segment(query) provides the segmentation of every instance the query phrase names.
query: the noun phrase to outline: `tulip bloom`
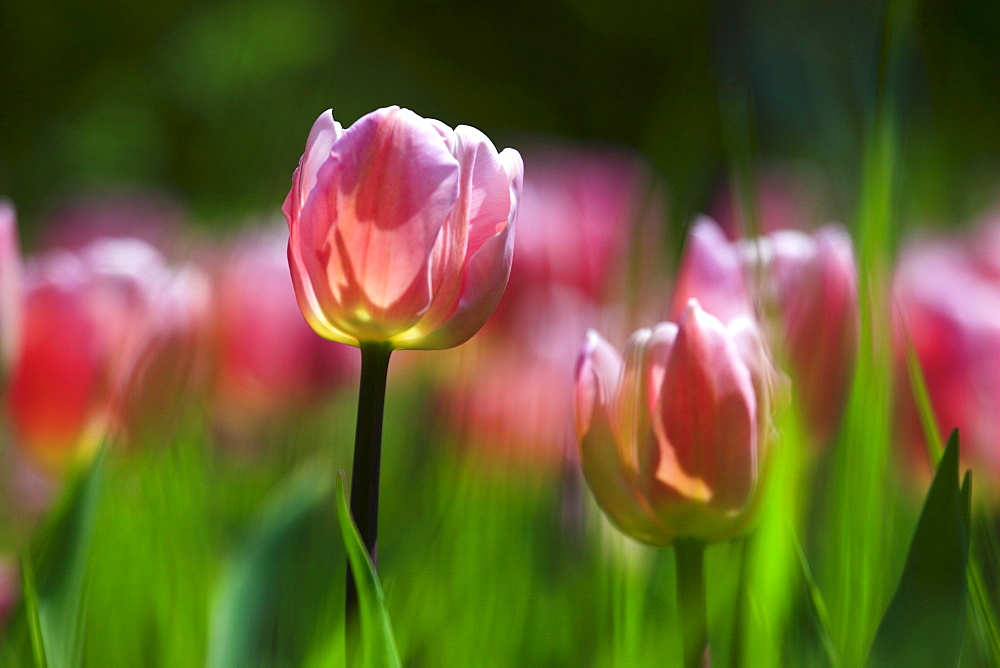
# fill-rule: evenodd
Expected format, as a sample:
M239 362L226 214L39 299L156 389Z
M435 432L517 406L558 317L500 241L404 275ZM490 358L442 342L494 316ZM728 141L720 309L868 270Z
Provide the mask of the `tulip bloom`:
M762 453L769 435L771 366L756 325L748 318L736 318L727 326L691 299L677 324L665 323L635 332L626 345L624 357L593 331L578 359L575 376L576 428L584 474L600 505L616 525L628 534L649 544L664 545L679 537L710 541L738 534L748 522L757 487Z
M242 430L327 394L357 372L352 348L338 344L332 345L315 335L301 315L289 275L285 249L285 235L268 230L239 238L226 253L221 266L214 276L216 306L213 323L215 345L213 390L216 412L229 431Z
M845 405L853 376L859 336L859 325L856 266L851 238L842 226L829 224L811 234L792 230L782 230L740 245L751 276L760 279L765 311L776 312L780 332L780 349L789 362L795 392L802 403L807 422L822 441L835 432Z
M852 243L849 234L840 226L828 225L811 234L794 230L782 230L754 239L730 242L715 222L703 217L692 228L680 271L674 301L675 317L691 297L699 299L708 311L725 321L753 314L755 301L772 325L772 347L788 365L793 392L802 405L808 425L820 440L826 440L835 430L845 404L852 377L858 342L857 279Z
M171 271L155 248L135 239L101 239L75 253L59 250L34 259L27 267L21 296L22 319L20 343L9 380L7 402L19 447L34 461L50 471L59 471L75 454L89 451L109 429L131 430L137 418L162 425L166 395L143 391L162 380L152 369L175 371L183 368L179 357L163 358L161 353L179 348L177 333L190 330L177 319L194 299L205 304L205 285L196 277Z
M345 131L328 110L315 121L283 208L289 227L288 257L299 306L313 329L325 338L358 346L367 343L384 343L396 349L436 349L452 347L465 342L482 326L499 301L509 274L523 168L520 156L513 148L498 153L486 135L469 126L450 127L394 106L368 113Z
M896 340L901 369L906 347L911 346L919 362L934 413L943 437L956 426L961 432L963 458L981 473L980 480L994 481L1000 472L1000 420L997 410L1000 405L1000 266L988 250L996 250L997 245L990 246L990 235L1000 240L1000 221L991 227L982 228L970 239L950 239L907 244L901 253L895 273L893 291L897 320ZM909 382L900 382L899 418L903 441L912 446L910 452L923 469L927 461L922 431ZM988 483L986 487L995 495L997 487Z

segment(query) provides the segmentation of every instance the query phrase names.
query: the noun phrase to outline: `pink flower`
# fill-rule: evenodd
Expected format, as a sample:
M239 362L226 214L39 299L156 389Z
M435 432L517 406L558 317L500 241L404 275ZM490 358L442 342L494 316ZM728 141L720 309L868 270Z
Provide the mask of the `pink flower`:
M509 148L498 154L488 137L468 126L450 127L394 106L367 114L345 131L328 110L319 116L312 129L283 208L290 230L288 257L299 306L313 329L325 338L354 345L370 342L387 342L395 348L437 349L457 346L470 338L484 323L499 301L509 274L523 167L519 153Z
M19 250L15 211L11 203L0 198L0 378L14 361L19 345L21 322L21 259Z
M794 230L780 230L740 245L751 276L759 279L765 312L775 313L780 334L775 346L789 363L794 392L804 409L807 423L822 442L827 440L836 430L845 405L853 376L858 344L859 331L856 265L850 236L842 226L829 224L810 234Z
M894 278L893 294L897 318L897 342L900 373L905 376L904 355L907 346L912 346L920 366L942 437L956 427L960 429L963 457L976 468L987 472L979 479L992 480L1000 472L1000 273L986 258L990 235L1000 229L1000 223L994 223L997 227L981 227L971 238L917 242L905 247L899 258ZM899 418L903 441L914 447L910 450L921 463L927 461L923 435L909 382L900 382Z
M596 333L591 332L576 367L576 429L584 474L601 507L624 532L646 543L666 545L677 536L716 540L737 534L747 525L756 494L762 454L768 441L772 368L755 324L748 318L737 318L726 325L691 300L677 324L665 323L635 332L626 345L624 358Z
M531 168L525 179L518 216L519 226L510 280L496 310L473 342L463 348L454 365L457 372L444 383L445 414L463 428L462 442L482 449L489 457L506 456L533 470L557 471L577 454L573 429L572 368L578 351L564 343L583 339L589 326L626 336L634 327L625 323L624 305L628 272L635 271L647 284L657 285L656 275L630 255L630 239L638 245L656 231L663 214L645 166L640 157L621 151L547 147L525 153ZM517 392L511 392L511 378L517 378ZM651 319L664 315L658 309ZM641 301L633 292L628 298Z
M102 437L112 431L126 435L137 426L137 419L150 420L161 428L171 396L149 391L149 384L158 384L164 377L150 372L151 368L178 372L186 368L182 356L171 354L187 347L178 343L178 332L188 331L189 316L207 302L204 281L189 272L177 272L167 267L159 253L145 242L133 239L100 239L77 252L55 251L34 259L27 267L21 298L23 317L21 337L8 388L8 406L18 444L36 462L52 472L62 469L75 455L88 453ZM157 396L140 411L141 397Z
M285 249L286 235L280 230L269 230L242 236L232 245L215 275L215 311L213 321L215 344L214 401L217 414L226 426L234 431L242 430L327 394L348 378L356 375L356 353L343 344L331 345L316 336L302 317L289 276Z
M851 383L858 342L857 282L852 243L848 233L840 226L828 225L811 234L795 230L780 230L752 240L729 241L715 222L703 217L691 228L675 291L673 313L676 317L687 300L695 297L724 322L761 312L765 321L771 324L770 346L787 366L792 383L791 390L803 408L808 425L819 440L824 441L836 430Z
M736 246L728 240L719 226L711 218L701 217L694 223L689 232L674 291L671 314L675 319L681 316L691 299L696 298L707 311L725 322L741 317L753 317L754 311L748 288L743 259Z

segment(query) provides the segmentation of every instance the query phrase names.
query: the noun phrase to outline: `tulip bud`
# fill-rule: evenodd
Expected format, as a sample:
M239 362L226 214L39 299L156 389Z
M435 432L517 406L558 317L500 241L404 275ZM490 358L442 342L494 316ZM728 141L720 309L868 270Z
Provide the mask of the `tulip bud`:
M701 217L695 222L690 231L678 275L671 312L672 317L679 318L692 298L697 299L704 308L724 322L740 317L752 317L753 311L741 258L735 246L727 239L719 226L711 218Z
M755 239L730 242L712 219L702 218L692 228L682 263L674 300L674 314L689 298L698 298L709 312L719 316L723 322L753 314L756 302L772 326L768 331L772 349L787 363L793 392L803 408L807 424L820 441L825 441L834 432L843 410L851 382L858 343L857 280L852 244L849 234L840 226L828 225L812 234L786 229Z
M807 423L823 442L833 434L843 411L853 375L859 335L856 268L851 239L846 230L838 225L827 225L810 235L800 231L784 230L739 245L750 274L758 278L763 292L765 310L775 313L780 334L775 346L788 360L795 393L801 402Z
M452 128L395 106L371 112L345 131L329 111L322 113L313 126L283 208L289 227L288 259L299 306L313 329L325 338L354 345L371 342L387 342L394 348L436 349L457 346L477 332L498 303L509 274L523 167L519 154L511 148L498 153L486 135L466 125Z
M592 331L578 361L576 371L576 426L583 472L601 507L624 532L649 544L666 545L678 536L714 541L738 534L747 525L756 495L761 459L769 433L772 368L756 326L749 318L736 318L727 326L691 300L677 323L662 323L654 328L639 330L628 341L623 358L597 334Z

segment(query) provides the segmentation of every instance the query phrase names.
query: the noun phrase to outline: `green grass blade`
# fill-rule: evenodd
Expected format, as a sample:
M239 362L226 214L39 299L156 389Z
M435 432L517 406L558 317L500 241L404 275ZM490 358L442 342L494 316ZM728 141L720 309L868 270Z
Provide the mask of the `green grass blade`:
M382 591L373 566L364 547L348 508L344 490L344 477L342 472L337 480L337 507L342 535L351 569L357 586L363 650L365 659L362 665L383 668L397 667L401 666Z
M38 608L38 597L35 582L35 574L30 559L21 559L20 570L25 612L29 631L33 659L36 668L45 668L47 665Z
M303 563L303 555L317 552L309 543L315 527L321 518L331 487L331 477L326 469L309 469L291 477L266 503L247 539L226 570L216 592L211 623L207 666L218 667L262 665L291 660L287 657L276 656L274 640L277 625L282 619L282 594L297 571L309 566ZM338 560L315 554L332 568L328 562Z
M959 441L957 431L953 431L930 488L913 538L899 586L880 625L870 655L870 663L881 666L934 666L957 665L960 657L964 634L967 597L966 573L968 562L970 533L968 524L967 503L971 489L970 476L966 476L962 489L958 484Z
M83 633L83 612L87 590L86 574L105 459L105 447L101 447L86 468L72 479L65 494L31 554L25 579L37 608L37 628L32 628L33 640L40 639L40 646L34 649L36 660L55 668L80 665ZM36 621L29 618L29 626Z

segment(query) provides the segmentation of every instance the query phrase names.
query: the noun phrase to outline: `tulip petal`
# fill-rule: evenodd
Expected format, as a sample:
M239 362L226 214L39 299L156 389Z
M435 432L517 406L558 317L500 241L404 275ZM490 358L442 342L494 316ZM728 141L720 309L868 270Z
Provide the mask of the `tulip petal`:
M617 394L624 363L615 349L594 330L588 330L585 344L576 362L575 379L576 435L581 439L589 430L595 407L599 407L606 410L610 407L611 397Z
M336 296L356 309L356 317L362 324L369 320L378 321L388 336L413 324L429 305L431 287L428 274L429 258L443 224L458 201L459 166L435 128L409 110L392 107L368 114L350 127L334 145L329 166L336 168L320 182L329 185L328 200L332 214L328 238L333 250L327 269Z
M739 352L718 319L704 312L693 299L680 319L678 334L667 365L660 396L660 406L654 417L654 427L662 449L672 451L672 456L663 456L656 477L657 481L677 493L710 504L705 519L710 521L715 513L738 512L746 506L756 483L756 400L750 373ZM689 531L698 532L699 526L690 526ZM689 520L696 525L700 521L696 517Z
M608 413L617 400L624 363L613 348L595 332L591 331L588 335L586 344L578 359L576 373L576 424L583 472L598 502L614 523L627 533L650 544L666 545L673 539L673 533L659 523L634 485L634 475L620 458L620 450Z
M96 414L104 381L97 333L85 310L80 286L47 281L29 289L26 295L23 317L24 334L18 360L10 379L8 406L19 444L35 461L52 470L56 470L79 443L88 427L88 421Z
M695 298L702 304L704 309L725 323L738 316L752 315L752 308L740 257L735 247L730 243L717 223L709 218L701 217L694 224L689 234L676 285L671 313L676 321L686 309L690 299Z
M440 325L422 322L411 331L393 341L397 348L440 349L454 347L466 341L480 329L493 312L503 293L509 276L513 253L516 218L523 180L523 165L519 154L512 149L506 149L498 156L508 182L505 190L509 196L508 219L495 235L487 239L467 261L463 282L463 292L452 315Z

